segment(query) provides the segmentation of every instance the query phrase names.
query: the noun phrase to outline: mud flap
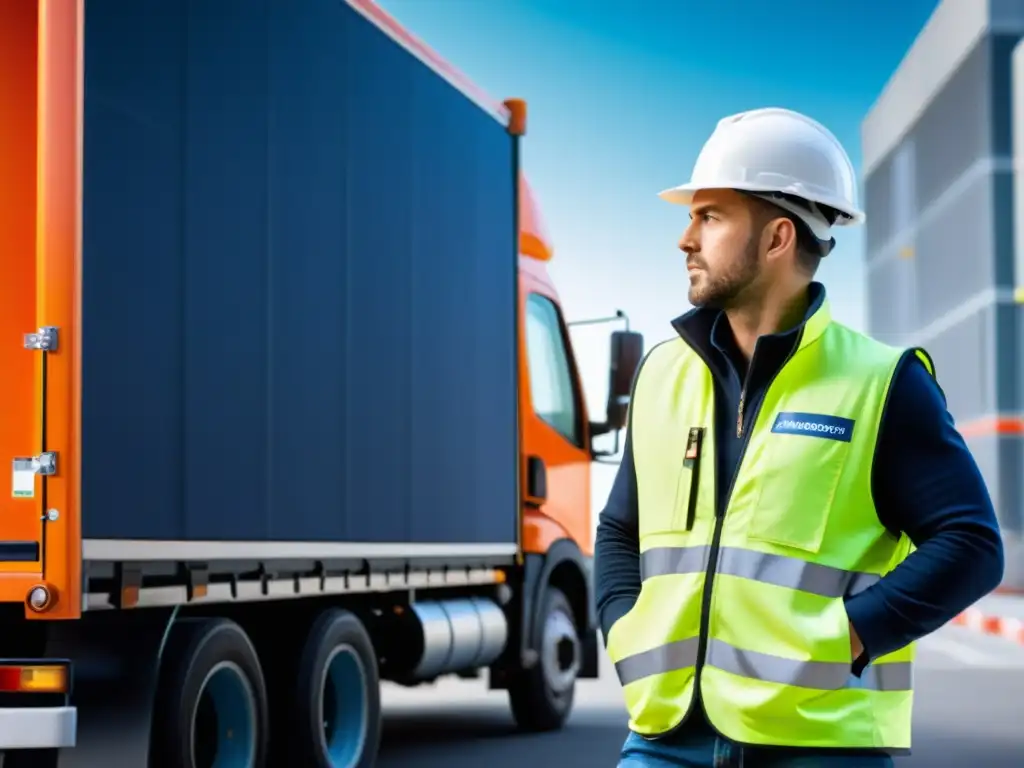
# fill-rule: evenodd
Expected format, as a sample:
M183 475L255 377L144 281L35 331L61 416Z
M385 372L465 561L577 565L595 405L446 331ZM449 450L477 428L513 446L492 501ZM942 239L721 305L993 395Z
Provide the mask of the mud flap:
M79 621L52 623L46 656L72 659L73 689L71 703L77 707L78 727L76 748L60 750L59 768L138 768L149 763L150 724L161 651L167 629L174 616L174 609L143 609L145 610L86 612Z
M581 668L577 678L581 679L597 679L599 676L599 646L598 633L596 629L590 629L582 633L581 642Z

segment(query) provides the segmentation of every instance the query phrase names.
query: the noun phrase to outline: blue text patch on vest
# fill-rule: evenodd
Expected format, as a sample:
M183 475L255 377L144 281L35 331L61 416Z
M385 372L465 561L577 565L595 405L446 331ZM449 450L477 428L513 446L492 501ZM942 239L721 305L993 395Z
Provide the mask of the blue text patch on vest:
M772 433L803 435L847 442L851 441L855 420L829 415L794 412L782 412L777 415L772 428Z

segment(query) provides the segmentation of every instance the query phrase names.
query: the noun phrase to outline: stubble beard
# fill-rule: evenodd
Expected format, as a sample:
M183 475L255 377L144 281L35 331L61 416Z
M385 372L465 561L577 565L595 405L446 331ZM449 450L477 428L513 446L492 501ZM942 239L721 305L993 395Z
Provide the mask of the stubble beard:
M756 239L752 237L748 242L740 257L725 269L715 274L708 271L704 262L698 261L702 269L696 273L696 282L692 276L687 299L693 307L720 309L731 309L756 280L759 274L758 253L758 245Z

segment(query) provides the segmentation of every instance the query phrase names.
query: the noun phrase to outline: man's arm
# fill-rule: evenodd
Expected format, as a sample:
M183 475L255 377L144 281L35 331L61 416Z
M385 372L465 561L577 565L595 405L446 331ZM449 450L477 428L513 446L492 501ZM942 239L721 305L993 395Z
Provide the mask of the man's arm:
M595 540L595 597L599 620L606 641L612 625L633 607L641 588L636 481L630 434L626 433L622 459L606 505L600 515Z
M943 391L912 352L898 371L882 425L873 468L872 486L875 505L881 522L893 532L904 532L918 549L878 583L845 601L852 628L864 648L853 668L858 674L870 660L900 648L936 630L1000 584L1004 567L1003 546L993 505L979 469L948 412Z

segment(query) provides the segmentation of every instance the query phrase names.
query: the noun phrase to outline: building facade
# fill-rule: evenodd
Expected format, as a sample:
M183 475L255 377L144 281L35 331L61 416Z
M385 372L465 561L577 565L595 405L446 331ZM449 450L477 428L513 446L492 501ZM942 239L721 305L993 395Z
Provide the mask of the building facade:
M1024 117L1024 80L1024 4L1019 0L942 0L862 124L869 332L879 340L900 345L921 345L932 355L952 413L978 461L997 507L1007 548L1006 587L1024 587L1024 333L1024 306L1019 288L1024 281L1024 226L1015 234L1015 210L1024 210L1024 178L1015 173L1014 154L1024 160Z

